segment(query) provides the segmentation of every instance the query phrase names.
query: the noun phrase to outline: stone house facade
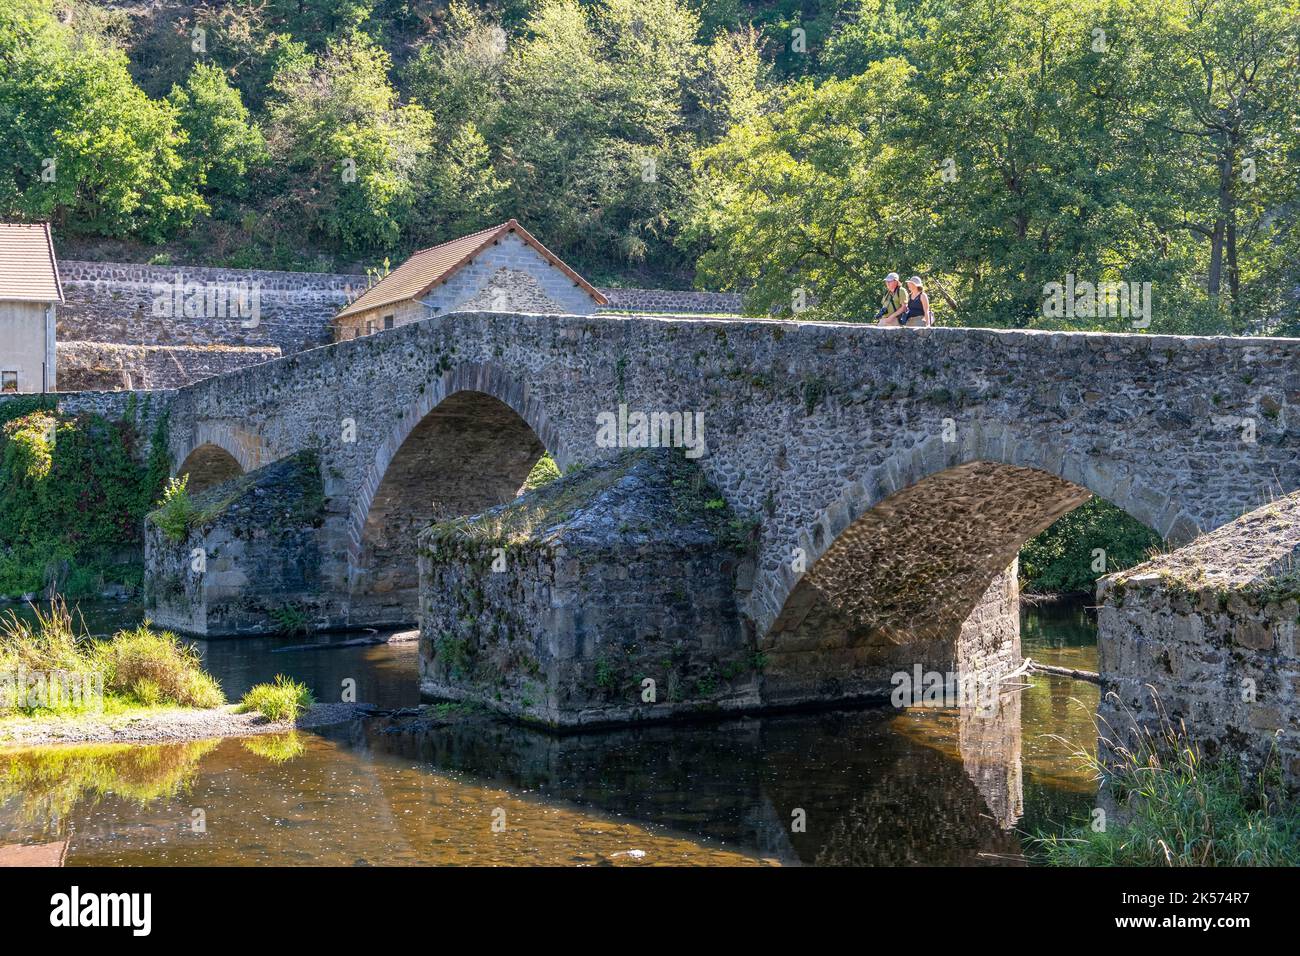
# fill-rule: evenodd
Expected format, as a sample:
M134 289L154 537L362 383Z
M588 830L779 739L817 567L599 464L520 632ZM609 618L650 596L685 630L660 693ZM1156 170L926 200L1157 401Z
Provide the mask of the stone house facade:
M497 226L416 253L339 312L334 319L334 341L351 339L451 311L491 311L590 315L609 302L603 294L555 256L513 219Z

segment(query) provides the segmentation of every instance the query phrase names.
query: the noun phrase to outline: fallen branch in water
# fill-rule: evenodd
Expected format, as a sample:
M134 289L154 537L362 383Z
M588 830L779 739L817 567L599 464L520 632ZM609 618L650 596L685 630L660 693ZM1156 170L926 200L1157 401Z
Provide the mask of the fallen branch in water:
M1109 683L1109 679L1102 677L1099 673L1039 663L1034 661L1030 658L1026 658L1025 664L1021 667L1027 667L1030 672L1043 673L1085 681L1100 685Z

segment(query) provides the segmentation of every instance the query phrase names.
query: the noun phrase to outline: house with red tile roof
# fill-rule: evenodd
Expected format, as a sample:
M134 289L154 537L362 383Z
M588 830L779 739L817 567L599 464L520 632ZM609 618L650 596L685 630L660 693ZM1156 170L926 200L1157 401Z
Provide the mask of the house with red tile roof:
M56 309L65 301L48 224L0 223L0 392L47 392L56 389Z
M604 295L543 245L513 218L496 226L417 252L339 311L333 320L335 341L348 339L452 311L495 311L564 314L590 314L609 302Z

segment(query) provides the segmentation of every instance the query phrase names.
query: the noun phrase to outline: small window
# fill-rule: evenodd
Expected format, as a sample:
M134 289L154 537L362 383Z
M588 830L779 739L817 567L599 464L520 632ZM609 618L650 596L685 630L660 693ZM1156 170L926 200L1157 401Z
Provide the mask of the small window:
M360 327L354 326L351 330L351 338L354 339L360 337Z
M383 317L383 328L387 330L394 328L394 315L387 315Z
M0 392L18 392L18 375L17 371L4 371L0 373Z
M369 335L374 334L376 330L376 326L374 320L367 320L366 325L366 334Z

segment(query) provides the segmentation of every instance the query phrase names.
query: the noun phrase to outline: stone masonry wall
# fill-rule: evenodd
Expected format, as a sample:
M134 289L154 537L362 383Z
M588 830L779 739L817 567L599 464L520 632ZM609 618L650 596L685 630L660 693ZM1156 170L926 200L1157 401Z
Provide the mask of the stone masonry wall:
M331 323L337 310L366 289L371 282L366 275L231 269L67 260L58 263L67 302L59 308L57 333L60 342L87 342L141 346L217 345L279 348L284 355L366 333L368 319L381 331L383 315L394 314L398 325L429 317L433 310L410 304L386 307L343 320L337 332ZM509 237L428 298L442 313L460 309L490 309L529 312L593 312L597 307L593 300L517 238ZM257 283L260 290L260 324L251 328L239 317L155 316L154 301L163 289L174 289L177 282L237 288L241 284ZM605 311L738 314L742 304L736 294L650 289L600 289L611 300ZM506 293L493 304L491 289L498 287Z
M741 555L720 539L714 525L725 526L728 516L705 506L709 493L690 491L693 468L665 452L633 454L565 478L510 505L461 522L436 525L420 535L421 689L434 697L471 700L495 710L555 727L588 726L757 707L760 676L752 639L744 630L736 604L736 574ZM510 533L515 521L538 522L517 538Z
M329 322L337 310L367 287L366 276L92 262L69 260L58 263L67 303L59 308L57 333L60 342L83 341L139 345L227 345L275 347L288 354L331 342ZM218 288L229 291L255 283L259 290L260 313L256 326L246 317L228 314L224 318L185 314L165 316L155 314L155 298L172 293L179 281L181 289Z
M165 390L148 391L97 391L53 393L45 397L54 402L59 411L69 415L96 414L110 420L118 420L129 414L136 420L140 434L147 439L153 434L159 415L169 410L175 392ZM28 394L11 394L0 394L0 408L8 401L22 401L41 397ZM149 451L147 441L140 455L146 455Z
M735 293L703 292L699 291L628 288L600 288L609 301L602 311L611 312L619 311L648 313L742 315L742 297Z
M327 623L319 608L330 597L321 587L319 536L323 505L318 459L313 452L304 452L192 496L203 519L180 540L170 539L154 518L145 521L146 602L153 620L160 626L192 635L212 637L283 632L294 617L307 627Z
M598 303L559 268L550 264L533 248L514 235L504 235L495 245L491 246L432 290L424 300L434 314L462 310L490 308L494 311L535 311L589 314L598 309ZM490 299L494 281L501 282L500 303L477 304L485 290ZM534 284L521 279L521 275L532 276ZM512 306L512 301L526 303L528 307Z
M1130 744L1133 725L1158 726L1164 713L1176 726L1181 722L1207 754L1241 759L1245 766L1257 770L1274 750L1291 785L1300 787L1300 494L1292 494L1230 523L1184 548L1100 581L1098 588L1100 672L1109 682L1099 710L1104 722L1102 753L1106 752L1105 737Z
M60 389L65 392L176 388L199 379L222 374L280 357L281 352L278 346L142 346L80 341L57 342Z

